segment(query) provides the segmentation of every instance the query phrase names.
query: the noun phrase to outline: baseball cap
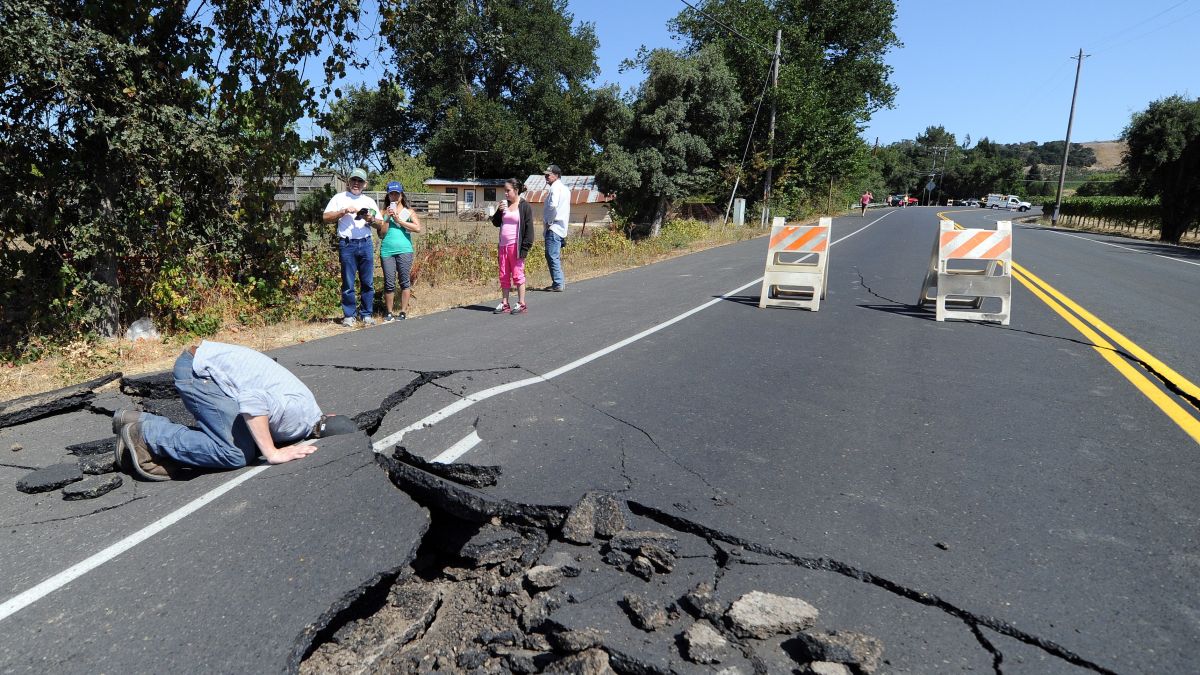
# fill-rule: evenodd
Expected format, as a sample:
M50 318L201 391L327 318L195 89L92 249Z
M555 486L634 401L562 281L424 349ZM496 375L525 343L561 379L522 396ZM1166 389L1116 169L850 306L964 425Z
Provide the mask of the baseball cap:
M320 438L357 432L359 430L353 419L345 415L322 415L317 427L315 437Z
M404 192L403 186L400 182L396 181L392 181L387 184L386 190L388 193L395 192Z
M357 168L352 171L350 175L351 179L355 178L359 178L365 182L368 180L367 173L363 168Z
M554 164L548 165L543 172L545 174L553 174L557 176L561 176L562 172L558 165Z

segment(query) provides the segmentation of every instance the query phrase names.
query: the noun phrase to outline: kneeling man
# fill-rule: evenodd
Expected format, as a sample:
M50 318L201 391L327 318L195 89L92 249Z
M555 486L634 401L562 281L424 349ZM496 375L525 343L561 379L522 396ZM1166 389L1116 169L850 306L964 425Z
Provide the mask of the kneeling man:
M128 409L118 410L113 417L113 431L117 434L116 465L121 470L152 481L170 480L180 468L229 469L244 467L261 457L272 465L306 457L318 449L306 440L358 430L347 416L323 415L310 390L292 373L267 356L249 348L204 340L200 345L187 348L174 363L174 384L187 410L196 418L195 429L174 423L165 417Z

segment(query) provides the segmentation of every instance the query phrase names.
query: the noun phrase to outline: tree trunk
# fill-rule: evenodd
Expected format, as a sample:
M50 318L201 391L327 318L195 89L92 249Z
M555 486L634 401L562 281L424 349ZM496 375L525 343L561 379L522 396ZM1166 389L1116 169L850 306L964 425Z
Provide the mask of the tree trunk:
M120 290L117 269L117 258L110 251L97 256L93 263L93 276L102 286L103 290L98 298L94 298L94 303L102 311L97 319L95 328L98 333L104 337L109 338L117 336L119 331L120 307Z
M668 201L666 196L660 196L651 225L650 238L656 238L660 235L663 220L667 210Z

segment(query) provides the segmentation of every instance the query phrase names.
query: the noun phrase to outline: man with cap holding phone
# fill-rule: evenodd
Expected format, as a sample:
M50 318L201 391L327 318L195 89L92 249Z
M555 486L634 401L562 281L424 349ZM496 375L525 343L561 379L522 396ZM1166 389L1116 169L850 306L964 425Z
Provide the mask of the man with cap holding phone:
M545 198L543 216L545 227L544 234L545 254L552 282L546 290L560 292L565 289L565 281L561 261L561 249L567 236L570 213L570 191L561 182L561 169L555 164L551 164L543 171L547 186L547 194Z
M327 223L337 222L337 232L342 279L341 292L341 304L344 316L341 324L352 329L356 324L356 307L354 285L356 275L360 285L360 301L358 305L357 317L366 325L374 325L373 310L374 287L373 283L374 253L371 229L377 226L378 206L374 199L362 193L367 183L367 173L363 168L356 168L348 180L348 190L333 196L324 210L323 221Z
M114 459L117 468L149 481L166 481L178 476L185 468L232 469L243 467L261 457L273 465L307 457L318 449L308 440L357 431L357 425L347 416L322 414L311 391L292 373L269 357L247 347L208 341L184 350L173 365L174 384L184 405L196 420L195 428L186 427L161 416L130 409L117 410L112 425L117 441Z

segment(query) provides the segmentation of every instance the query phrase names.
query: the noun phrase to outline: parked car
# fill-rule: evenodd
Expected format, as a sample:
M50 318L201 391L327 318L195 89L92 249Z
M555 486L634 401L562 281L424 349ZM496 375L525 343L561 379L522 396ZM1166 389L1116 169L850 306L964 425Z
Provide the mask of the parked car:
M895 206L914 205L919 203L918 199L910 196L906 198L906 195L890 195L888 203L891 206Z
M962 201L962 205L970 207L980 207L980 200L973 198L969 198Z

